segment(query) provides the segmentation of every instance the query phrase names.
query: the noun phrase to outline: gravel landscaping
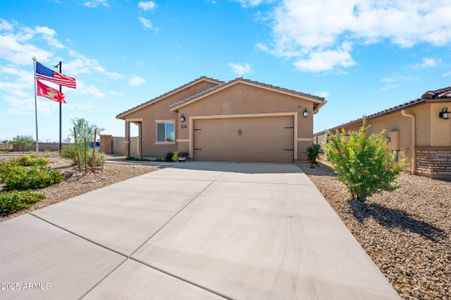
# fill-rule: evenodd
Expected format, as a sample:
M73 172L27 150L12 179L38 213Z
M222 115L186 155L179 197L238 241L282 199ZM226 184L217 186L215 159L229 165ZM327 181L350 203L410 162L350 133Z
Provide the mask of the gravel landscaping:
M372 259L389 280L403 299L451 299L450 283L451 279L451 244L450 240L451 226L451 183L413 175L403 174L399 177L400 188L392 192L386 192L370 197L366 203L351 200L345 186L337 180L332 169L323 164L313 169L306 164L300 164L301 167L318 188Z
M47 197L45 199L35 204L28 209L6 216L0 216L0 222L10 219L22 214L62 201L118 182L156 170L159 167L134 164L119 164L106 162L103 168L98 169L96 173L89 173L85 175L82 173L78 173L76 168L71 166L70 162L64 159L56 158L50 159L51 163L49 165L53 168L59 168L63 174L67 177L64 181L58 184L34 191L42 193Z

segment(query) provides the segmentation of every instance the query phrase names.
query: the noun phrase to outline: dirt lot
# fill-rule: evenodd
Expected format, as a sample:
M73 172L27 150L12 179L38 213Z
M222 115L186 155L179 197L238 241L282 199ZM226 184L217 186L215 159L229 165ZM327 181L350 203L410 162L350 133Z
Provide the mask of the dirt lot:
M86 193L93 190L97 189L137 176L156 170L159 167L134 164L119 164L106 162L102 170L98 170L95 174L89 173L86 175L77 172L76 168L71 166L67 160L56 158L50 158L50 166L61 169L62 172L72 176L59 184L35 191L46 194L46 199L34 205L28 209L5 217L0 217L0 222L37 209Z
M365 204L351 200L345 186L336 180L333 170L324 165L311 169L305 164L301 164L302 168L318 188L372 259L404 299L450 299L451 265L451 244L450 240L451 226L451 183L413 175L403 174L399 177L400 188L392 192L387 192L371 197Z

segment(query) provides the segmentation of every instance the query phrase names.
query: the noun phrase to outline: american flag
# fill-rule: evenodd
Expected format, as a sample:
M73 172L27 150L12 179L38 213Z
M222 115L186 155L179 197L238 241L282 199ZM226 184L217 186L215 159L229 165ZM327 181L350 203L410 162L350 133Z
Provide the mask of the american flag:
M75 78L69 77L52 70L46 67L37 61L36 63L35 78L41 80L49 81L57 84L63 86L76 89L76 82Z

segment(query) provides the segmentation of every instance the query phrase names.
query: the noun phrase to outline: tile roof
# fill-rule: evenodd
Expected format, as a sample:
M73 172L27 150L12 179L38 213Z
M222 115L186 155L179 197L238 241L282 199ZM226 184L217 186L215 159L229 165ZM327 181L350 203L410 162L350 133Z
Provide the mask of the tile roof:
M193 84L198 81L205 80L216 82L217 83L222 85L223 81L209 77L205 76L201 76L201 77L195 79L178 87L145 102L131 108L119 114L115 117L119 119L127 114L140 108L162 99L169 95Z
M451 86L448 87L435 90L428 91L422 95L422 98L427 99L436 99L447 98L451 98Z
M423 94L422 97L390 108L384 110L364 117L368 120L375 118L410 107L424 103L438 102L445 101L451 101L451 86L446 88L438 89L437 90L429 91ZM362 122L363 118L360 118L353 120L335 127L318 132L313 135L315 136L322 135L328 131L332 132L338 130L347 126L357 124Z
M323 97L321 97L309 94L272 85L239 77L227 82L223 82L223 83L194 95L185 99L183 99L170 105L169 108L172 109L182 106L201 97L214 92L237 82L241 82L248 83L276 90L283 92L292 94L303 97L312 99L318 101L322 104L324 104L325 100Z

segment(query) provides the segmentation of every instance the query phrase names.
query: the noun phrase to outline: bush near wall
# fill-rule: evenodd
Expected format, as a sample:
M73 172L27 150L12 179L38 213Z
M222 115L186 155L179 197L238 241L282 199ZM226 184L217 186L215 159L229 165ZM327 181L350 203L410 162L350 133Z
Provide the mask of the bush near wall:
M364 201L373 194L383 191L390 191L399 187L396 181L399 174L405 166L404 162L397 165L392 164L392 157L387 148L383 133L373 134L368 134L368 126L365 119L362 126L358 132L353 132L347 133L343 130L329 136L328 140L325 145L325 152L328 160L332 165L338 175L338 179L346 186L353 199Z

